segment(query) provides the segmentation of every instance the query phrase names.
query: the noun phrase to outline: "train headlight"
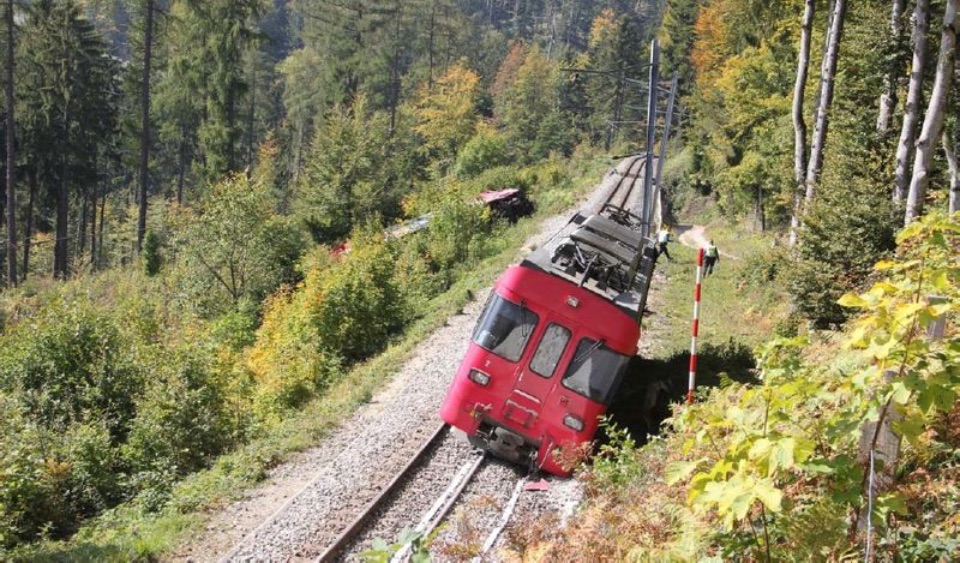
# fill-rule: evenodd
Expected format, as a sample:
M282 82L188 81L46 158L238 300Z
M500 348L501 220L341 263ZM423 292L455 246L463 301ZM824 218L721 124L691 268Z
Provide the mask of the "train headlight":
M578 432L583 431L584 427L583 421L577 417L571 414L567 414L563 420L563 424L568 427Z
M490 376L484 373L474 369L471 369L467 377L472 381L482 386L487 386L490 380Z

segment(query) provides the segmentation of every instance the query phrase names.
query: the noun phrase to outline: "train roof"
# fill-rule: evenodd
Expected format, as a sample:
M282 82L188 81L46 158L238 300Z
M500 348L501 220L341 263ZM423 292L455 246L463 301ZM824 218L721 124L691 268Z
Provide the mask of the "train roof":
M636 319L644 306L656 256L651 240L642 241L640 233L631 226L602 215L577 213L548 243L524 257L520 266L539 270L584 288L602 297ZM641 254L636 275L629 280L630 269L639 251Z

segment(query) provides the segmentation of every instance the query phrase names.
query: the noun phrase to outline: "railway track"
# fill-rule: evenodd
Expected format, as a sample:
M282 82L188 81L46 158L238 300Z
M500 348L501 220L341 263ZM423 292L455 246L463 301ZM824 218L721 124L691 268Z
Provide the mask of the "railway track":
M451 436L450 426L439 424L396 472L388 475L379 483L371 483L368 488L378 492L357 510L330 544L321 545L330 530L295 550L290 559L329 562L343 560L369 546L369 539L375 537L393 540L400 526L413 529L419 537L429 536L448 516L473 478L486 464L487 456L468 447L460 436ZM225 561L260 559L262 555L250 549L251 544L276 521L282 519L293 503L304 494L296 495L269 519L248 535L220 560ZM414 546L404 545L391 561L407 561L412 553ZM436 498L431 498L429 491L445 480L449 481ZM414 519L419 515L410 508L419 505L430 504L418 522ZM427 492L415 490L419 478L427 482ZM402 499L403 495L413 496L413 499ZM387 520L383 526L378 526L381 520ZM393 507L402 500L402 507Z
M626 173L620 173L618 181L602 205L614 205L628 210L631 206L631 198L634 188L640 182L640 174L644 170L646 161L645 157L641 156L633 156L629 162ZM619 199L619 201L614 201L614 199Z
M327 459L309 468L309 480L267 518L217 551L221 561L271 560L312 561L357 560L360 552L371 547L375 538L394 541L403 529L416 528L420 537L428 536L460 505L473 522L483 540L481 554L494 548L516 505L524 475L510 465L486 460L473 452L461 435L453 436L447 427L422 422L433 419L456 358L449 360L437 349L412 362L410 379L399 384L396 397L345 425L350 430L324 447ZM639 191L634 189L643 171L644 158L624 159L617 167L618 179L608 177L605 188L595 193L585 207L598 209L607 203L634 209ZM470 500L496 497L495 507L483 510L482 519ZM472 315L454 320L458 330L469 336L474 320ZM438 538L456 536L456 526L449 526ZM425 385L424 373L437 374L438 382ZM459 346L467 337L459 336L453 340ZM553 223L560 227L558 216ZM401 551L399 561L407 554Z
M346 554L351 546L356 543L362 532L372 526L378 515L397 494L403 485L409 482L445 436L450 432L449 426L441 423L434 433L412 457L409 462L405 465L337 538L316 560L321 563L332 562ZM413 530L419 537L429 535L446 517L467 485L480 468L486 459L486 455L476 455L476 459L463 464L455 475L450 484L434 502ZM412 546L406 544L392 560L402 561L408 558L412 550Z

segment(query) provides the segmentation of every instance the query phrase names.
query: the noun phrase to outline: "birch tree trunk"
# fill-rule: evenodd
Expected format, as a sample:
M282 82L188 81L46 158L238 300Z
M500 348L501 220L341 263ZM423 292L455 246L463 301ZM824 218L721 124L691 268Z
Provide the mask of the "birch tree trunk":
M949 135L943 134L943 146L948 164L950 184L949 187L949 212L951 215L960 210L960 168L958 164L955 148L952 143Z
M798 59L797 72L793 98L792 115L795 132L794 177L795 183L793 209L791 220L790 246L795 246L797 239L797 231L799 227L802 210L802 196L805 180L807 141L807 128L804 118L803 111L806 83L808 74L812 26L814 14L815 0L805 0L805 6L801 30L801 41Z
M909 182L908 172L915 150L916 129L919 118L919 108L922 91L922 82L926 60L926 34L929 23L929 0L917 0L913 18L913 53L909 86L901 132L896 155L896 168L892 198L898 204L903 198Z
M827 134L828 116L832 101L839 51L839 46L842 35L846 5L846 0L836 0L830 26L828 38L825 44L823 71L821 82L821 88L811 144L810 157L808 161L805 182L806 191L805 196L805 204L809 204L815 195L816 185L819 180L822 164L824 146Z
M947 0L941 35L941 41L935 80L916 150L916 156L907 201L904 224L908 224L922 213L925 194L929 179L929 170L932 164L935 146L942 136L945 109L953 82L957 33L957 12L960 7L960 0Z
M826 75L827 65L828 60L826 56L827 46L830 41L832 26L835 10L836 0L830 0L827 10L828 9L826 29L823 46L821 54L821 65L818 84L815 91L813 101L813 111L814 117L818 112L820 107L824 76Z
M889 25L891 38L896 46L898 55L885 76L884 83L884 92L880 98L877 125L877 132L882 136L887 134L891 117L896 104L900 58L899 54L901 45L901 39L903 31L902 18L905 6L905 0L893 0Z

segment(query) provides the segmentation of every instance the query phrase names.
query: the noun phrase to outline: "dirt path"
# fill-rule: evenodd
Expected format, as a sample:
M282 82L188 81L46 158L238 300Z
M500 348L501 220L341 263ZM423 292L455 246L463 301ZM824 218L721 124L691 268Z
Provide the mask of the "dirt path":
M677 225L676 229L679 234L677 239L684 245L691 248L706 248L710 241L706 234L706 227L701 225ZM735 260L740 260L740 257L729 254L720 249L720 255Z

